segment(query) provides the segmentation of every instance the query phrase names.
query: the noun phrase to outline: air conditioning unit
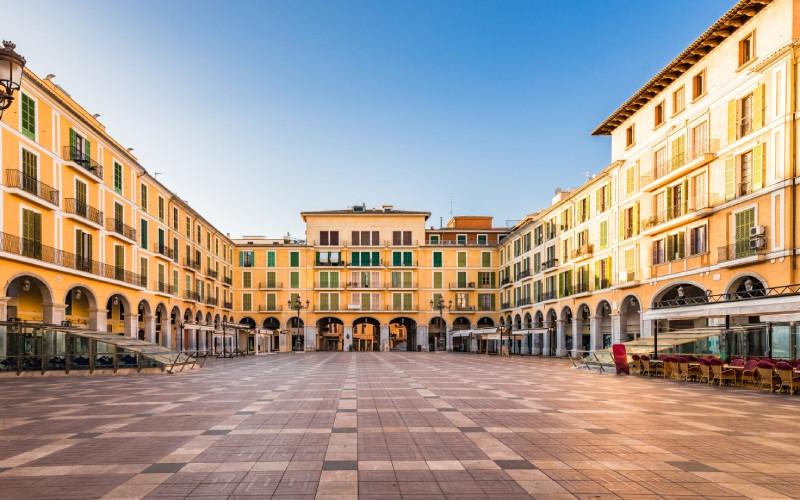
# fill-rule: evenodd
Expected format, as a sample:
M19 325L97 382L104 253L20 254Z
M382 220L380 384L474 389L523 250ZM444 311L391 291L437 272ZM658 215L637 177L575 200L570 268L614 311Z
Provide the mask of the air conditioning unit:
M766 227L762 225L756 225L750 228L750 237L754 237L765 236L766 234Z
M469 288L475 288L476 285L475 282L471 282L468 284Z
M752 250L761 250L766 248L766 239L759 237L754 237L749 240L749 248Z

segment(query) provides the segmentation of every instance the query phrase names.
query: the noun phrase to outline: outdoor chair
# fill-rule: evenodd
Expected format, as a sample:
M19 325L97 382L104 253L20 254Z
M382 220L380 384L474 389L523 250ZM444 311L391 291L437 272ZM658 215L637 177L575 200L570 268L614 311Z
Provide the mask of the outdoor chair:
M729 364L731 366L744 366L745 362L743 358L739 357L734 357L736 358L732 358Z
M715 380L720 386L727 382L731 382L736 383L736 371L731 369L723 367L723 361L717 358L715 358L708 361L711 368L712 378L712 384Z
M757 365L759 361L755 359L752 359L747 361L744 365L744 370L742 371L741 378L742 386L746 383L752 384L754 385L756 383L758 375L757 370Z
M663 364L658 361L651 361L649 355L641 355L640 358L644 371L650 376L656 376L663 375Z
M787 362L782 361L775 364L775 369L780 379L780 385L779 390L787 389L789 394L793 394L796 390L800 390L800 375L795 374L793 366Z
M634 371L640 375L643 375L640 357L638 354L632 354L632 362L634 370Z
M678 376L678 369L676 360L676 356L667 356L662 360L663 366L663 374L664 378L670 379Z
M689 362L697 362L698 360L698 358L697 357L693 355L688 354L684 356L687 360Z
M765 385L769 385L770 392L774 391L776 386L780 388L781 380L779 375L775 373L774 366L771 362L762 360L757 363L757 371L760 379L759 390L761 390Z
M701 375L699 367L694 366L690 366L687 358L683 356L677 357L677 361L679 369L680 378L687 381L692 380L698 381Z
M711 383L711 375L709 361L703 358L698 359L700 374L699 381L704 382Z

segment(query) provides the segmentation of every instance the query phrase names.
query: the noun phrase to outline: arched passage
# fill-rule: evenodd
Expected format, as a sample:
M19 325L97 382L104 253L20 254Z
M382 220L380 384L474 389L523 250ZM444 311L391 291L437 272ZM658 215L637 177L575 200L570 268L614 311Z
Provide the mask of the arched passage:
M573 313L569 305L562 308L560 315L560 321L557 330L557 356L564 356L573 349Z
M294 351L303 351L304 347L305 337L304 333L305 327L304 320L296 316L291 316L287 322L287 329L291 335L291 349Z
M635 295L632 294L627 296L621 301L619 310L620 320L620 340L623 342L628 342L639 338L641 331L640 320L641 304L639 300Z
M43 280L33 275L23 274L12 278L5 288L5 296L10 297L5 312L5 317L0 319L18 319L26 321L52 323L63 321L63 316L54 313L52 292Z
M68 288L64 298L65 310L65 320L70 322L71 325L76 327L97 329L95 317L94 325L90 325L92 311L97 311L97 301L94 293L88 287L81 285L76 285Z
M389 349L400 351L416 351L417 343L417 325L416 321L408 317L395 317L389 323Z
M146 340L150 342L155 342L155 317L153 316L151 306L147 300L142 299L138 304L137 309L138 318L137 319L137 335L140 340Z
M595 350L610 348L612 343L612 332L611 307L607 300L601 300L598 304L596 309L597 333L600 344L595 346Z
M680 283L674 283L663 288L653 296L652 303L652 309L669 308L677 308L694 304L701 304L708 301L708 295L705 289L698 284L689 282L682 282ZM662 319L657 321L656 327L659 332L671 332L669 331L692 329L698 327L704 327L708 325L708 318L681 318L677 314L675 319Z
M131 307L130 302L123 294L112 294L106 302L106 315L107 331L111 333L122 334L126 336L132 336L133 332L130 327L130 321L125 321L127 315L131 315Z
M578 307L574 320L577 324L574 331L577 337L573 339L575 346L574 351L574 355L588 353L591 349L591 311L588 305L584 303Z
M168 314L166 304L159 302L156 307L155 319L156 333L156 343L163 346L168 347L170 346L169 342L171 330L170 318Z
M319 319L316 323L318 344L316 350L329 351L340 351L344 349L344 325L343 321L335 317L328 316Z
M481 317L478 321L476 325L477 328L490 328L495 326L495 323L493 319L489 317Z
M446 343L447 321L440 316L435 316L429 321L428 328L428 351L437 351L445 349Z
M533 322L531 314L528 312L526 312L523 319L523 326L525 329L529 329L533 327Z
M352 332L353 334L353 350L358 351L369 351L378 350L379 346L380 323L377 319L370 317L360 317L353 322Z
M555 310L551 308L547 312L545 316L545 322L544 326L547 330L544 334L542 349L542 356L553 356L555 353L556 343L557 315Z

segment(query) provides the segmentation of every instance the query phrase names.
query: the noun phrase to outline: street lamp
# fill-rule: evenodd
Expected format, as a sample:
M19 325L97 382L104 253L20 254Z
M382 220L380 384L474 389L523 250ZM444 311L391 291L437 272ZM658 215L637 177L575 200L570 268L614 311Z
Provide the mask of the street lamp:
M297 335L298 338L297 342L299 345L300 339L300 313L302 309L309 309L310 303L307 299L305 302L305 306L301 301L299 294L293 302L291 299L288 302L289 308L297 311L297 323L296 321Z
M183 335L185 323L182 320L179 324L179 334L180 332L179 338L180 336L179 345L179 351L183 351L184 349L184 337Z
M0 50L0 87L0 118L2 115L3 111L9 107L14 99L13 93L20 88L24 66L26 62L25 58L14 51L16 45L9 41L3 40L3 46Z
M445 307L450 310L452 306L452 300L449 300L446 307L443 297L440 296L437 302L433 300L430 301L430 304L433 309L439 309L439 316L440 320L439 325L439 333L441 333L441 329L443 325L443 319L442 314ZM438 334L437 336L437 341L434 345L434 351L438 351ZM445 337L446 335L446 327L445 329Z

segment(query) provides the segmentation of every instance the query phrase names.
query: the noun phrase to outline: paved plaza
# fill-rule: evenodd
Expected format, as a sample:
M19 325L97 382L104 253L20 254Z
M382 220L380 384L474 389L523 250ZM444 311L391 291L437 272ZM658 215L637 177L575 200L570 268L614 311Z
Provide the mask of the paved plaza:
M209 361L203 369L172 376L115 376L0 379L4 396L0 458L0 495L7 498L238 497L312 498L317 497L405 498L652 497L796 497L800 489L800 398L689 383L606 375L577 370L562 360L438 353L327 353L317 352Z

